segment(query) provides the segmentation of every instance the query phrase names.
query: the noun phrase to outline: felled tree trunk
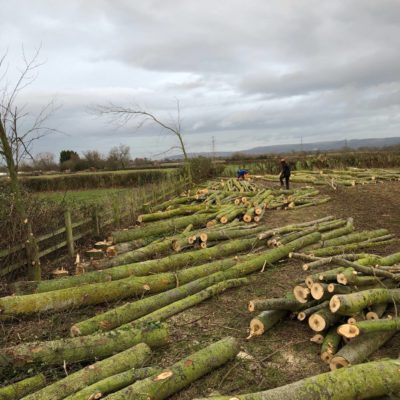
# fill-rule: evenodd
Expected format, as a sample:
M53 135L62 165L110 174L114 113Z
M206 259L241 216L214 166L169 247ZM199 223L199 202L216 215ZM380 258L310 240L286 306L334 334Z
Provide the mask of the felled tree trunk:
M321 351L321 358L325 363L329 364L334 355L337 351L341 341L341 339L340 335L336 332L336 327L332 327L325 336L322 344Z
M347 338L352 338L356 337L360 335L368 334L376 332L395 332L400 330L400 318L396 318L392 319L382 319L374 320L358 321L352 324L345 324L338 327L338 333L343 336Z
M342 315L351 315L356 314L365 308L376 304L387 303L400 302L400 289L385 289L371 289L344 295L334 295L330 301L330 308L332 312Z
M380 360L382 361L371 362L314 376L283 386L262 392L238 395L220 396L214 396L196 400L283 400L317 400L326 399L345 400L373 398L390 394L397 394L400 390L400 360Z
M156 367L138 368L134 368L119 374L113 375L83 389L65 398L64 400L93 400L101 398L108 394L115 392L135 383L137 381L147 378L156 374L160 373L163 369Z
M18 345L2 349L0 359L0 367L23 366L32 363L42 363L48 365L62 365L64 362L71 363L108 357L113 354L123 351L139 343L145 343L152 348L162 346L168 343L169 336L166 324L145 324L139 328L122 329L94 335L48 341L23 343Z
M312 307L320 303L317 301L313 301L305 303L299 303L297 300L288 298L272 298L270 299L259 299L251 300L248 305L248 309L250 312L272 310L284 310L294 312L303 310L307 308Z
M35 376L22 380L10 385L0 388L0 400L18 400L31 393L39 390L46 385L46 379L43 373Z
M255 336L259 336L263 334L270 329L280 321L286 316L288 315L288 311L282 310L268 310L264 311L250 321L250 333L247 339L249 339Z
M353 339L334 355L330 362L330 368L333 370L344 367L361 363L382 346L394 335L394 332L377 332L357 337Z
M323 308L310 316L308 322L311 329L317 332L321 332L333 325L338 321L340 317L336 314L333 314L329 309L325 308Z
M137 221L141 223L148 222L157 221L183 215L191 215L199 211L206 210L206 205L189 205L187 206L180 206L180 207L165 211L161 211L148 214L142 214L138 216Z
M25 397L24 400L60 400L65 398L65 397L106 378L129 369L143 366L150 356L151 352L150 348L145 344L141 343L125 351L103 360L97 362L76 372L71 374L64 378L32 394Z
M209 213L204 214L198 214L175 218L169 220L156 222L143 227L122 231L112 233L113 243L120 243L135 240L149 236L157 236L166 235L183 229L191 223L195 227L205 226L208 220L212 219L215 214Z
M107 397L106 400L163 400L176 393L204 375L210 372L234 358L239 351L239 345L235 338L228 337L210 345L182 360L174 364L157 375L148 378L131 385L126 388Z

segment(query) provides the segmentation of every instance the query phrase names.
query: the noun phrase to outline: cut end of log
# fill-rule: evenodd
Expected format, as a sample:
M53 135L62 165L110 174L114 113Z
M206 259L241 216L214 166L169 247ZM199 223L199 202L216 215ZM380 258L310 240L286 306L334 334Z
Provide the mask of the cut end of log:
M321 353L321 360L327 364L330 364L331 360L332 360L333 356L329 351L326 351Z
M178 240L173 240L172 243L172 249L176 252L180 252L181 250L182 249L180 244Z
M255 318L250 321L250 334L248 338L246 339L249 339L254 336L260 336L264 333L265 329L264 325L259 319Z
M248 311L250 312L254 312L255 310L255 306L254 301L250 301L248 304Z
M366 313L366 319L369 320L376 320L380 319L377 313L373 311L370 311Z
M337 276L337 282L341 284L346 285L348 284L348 280L344 274L343 273L339 273Z
M350 364L347 360L342 357L338 356L334 356L331 360L329 366L330 364L330 369L333 371L337 369L346 367L350 365Z
M255 216L254 218L254 222L256 222L256 223L260 222L261 218L260 216Z
M194 235L191 236L187 238L189 239L187 239L189 244L193 244L196 240L198 238Z
M225 216L224 216L220 218L220 221L222 224L226 224L228 222L228 218Z
M262 214L262 208L260 207L256 207L254 212L256 212L254 213L258 216Z
M324 336L321 334L316 334L310 338L310 341L317 344L322 344L324 340Z
M342 324L344 325L340 325L337 329L338 334L346 338L352 338L356 337L360 334L360 330L359 329L356 325L352 324Z
M295 286L293 290L293 293L297 301L298 301L301 303L306 303L308 299L310 292L311 291L307 288L302 287L304 286Z
M297 316L297 319L301 321L304 321L306 318L306 314L303 312L299 312Z
M316 313L310 316L308 320L308 325L309 323L310 328L316 332L321 332L327 328L327 324L324 318L320 315Z
M304 264L303 264L302 268L304 271L308 271L310 268L308 264L306 263Z
M340 302L340 298L336 295L335 295L330 299L329 306L329 307L332 313L333 313L337 312L340 308L341 303Z
M79 328L75 325L73 325L70 329L70 335L73 337L80 336L81 334L81 332Z
M308 288L311 289L314 283L313 278L311 276L307 276L305 279L305 282Z
M200 234L199 236L201 241L203 242L207 242L208 238L208 237L207 233L203 233L205 232L201 233Z
M206 249L207 247L207 242L201 242L200 245L201 250L202 249Z
M140 214L137 218L137 222L142 223L143 220L143 216L141 215Z
M311 288L311 294L313 298L317 300L321 299L324 295L324 287L319 283L314 283Z
M251 215L245 214L243 217L243 221L247 223L249 223L253 220L252 219Z
M330 283L329 285L328 283L327 290L329 293L333 293L335 290L335 285L332 283Z

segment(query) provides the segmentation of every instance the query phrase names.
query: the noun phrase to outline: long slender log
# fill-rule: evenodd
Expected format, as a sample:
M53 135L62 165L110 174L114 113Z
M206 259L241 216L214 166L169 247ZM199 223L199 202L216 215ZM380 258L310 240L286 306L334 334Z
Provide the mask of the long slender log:
M366 314L366 319L369 320L375 320L380 319L386 310L387 308L387 304L385 303L380 303L382 304L377 304L372 306L370 310Z
M246 278L239 278L237 279L232 279L221 282L218 283L193 295L187 297L183 299L168 305L125 325L122 325L120 329L127 329L130 327L142 326L143 324L166 320L168 318L182 311L187 309L223 292L228 289L237 287L251 282Z
M344 367L361 363L382 346L394 335L393 331L389 332L377 332L357 337L353 339L334 355L330 362L330 368L333 370Z
M251 312L259 311L276 310L284 310L293 312L300 311L318 304L320 303L317 301L313 301L305 303L299 303L296 299L284 298L272 298L270 299L259 299L251 300L248 304L248 310Z
M183 229L188 225L192 223L194 227L199 227L206 224L208 220L212 219L214 214L208 213L206 214L198 214L170 219L165 221L159 221L148 225L144 227L128 230L113 232L112 237L114 243L118 243L130 241L142 238L148 236L159 236L169 234L178 230Z
M400 318L396 318L392 319L388 319L368 320L355 322L354 324L344 324L338 327L337 331L341 335L347 338L353 338L358 336L362 334L369 334L375 332L395 332L400 330Z
M0 355L0 368L4 368L12 366L16 366L20 367L32 363L43 363L47 365L61 365L65 362L72 363L82 361L105 358L117 353L125 350L139 343L145 343L152 348L162 346L167 344L169 338L168 327L164 324L144 324L139 328L121 329L95 335L47 341L22 343L18 345L5 348L2 349Z
M115 375L113 375L83 389L65 398L64 400L93 400L101 398L109 394L120 390L136 382L160 373L163 369L156 367L147 367L138 369L134 368L129 370Z
M159 211L154 213L146 214L142 214L138 216L137 221L141 223L157 221L183 215L190 215L197 212L202 210L206 210L206 205L188 205L186 206L180 206L180 207L165 211ZM210 210L213 211L215 210Z
M206 347L174 364L157 375L138 382L105 398L108 400L163 400L176 393L204 375L233 359L239 351L239 344L235 338L227 337Z
M341 339L340 335L336 332L336 327L331 327L328 332L324 338L321 349L321 358L325 363L329 364L334 355L337 351L339 347L341 340Z
M283 386L257 393L223 396L214 396L195 400L306 400L319 400L323 399L346 400L374 398L376 397L399 393L400 389L400 361L387 359L353 366L345 369L340 369L306 378L302 380Z
M249 339L255 336L259 336L263 334L270 329L286 316L288 315L288 311L284 310L268 310L264 311L250 321L250 333L247 339Z
M303 264L302 269L305 271L307 271L311 269L315 269L325 265L331 264L332 260L331 258L321 258L317 260Z
M22 296L11 296L0 298L0 309L3 314L16 315L27 315L42 311L51 311L67 309L73 307L80 307L86 305L99 304L140 295L162 292L175 287L182 283L186 283L215 272L229 268L234 264L234 260L224 260L221 262L217 262L202 266L194 267L174 273L166 273L141 277L134 276L116 281L105 283L99 283L84 285L72 288L58 290Z
M29 282L29 293L40 293L69 288L90 283L105 282L112 280L118 280L126 278L130 276L141 276L173 270L190 265L196 265L204 263L214 259L228 256L252 249L262 244L257 238L250 238L248 239L239 239L220 244L213 247L200 250L191 251L180 254L174 254L170 256L159 259L140 262L113 267L106 270L89 272L86 274L52 280L37 282ZM28 282L26 282L25 293L28 293Z
M321 239L323 242L351 233L354 229L353 223L353 219L349 218L346 222L346 223L345 227L339 228L326 233L323 233Z
M46 385L46 377L42 374L38 374L38 375L22 380L10 385L0 388L0 400L18 400L27 395L31 393L39 390Z
M345 268L346 267L340 267L327 271L318 273L318 280L321 281L329 283L330 282L336 282L337 278L337 274L341 273Z
M329 283L327 287L328 292L332 294L347 294L352 292L352 288L348 286L344 286L339 284Z
M386 289L382 288L380 289L371 289L343 295L334 295L330 301L330 310L334 313L342 315L352 315L359 312L365 308L376 304L387 303L400 303L400 289Z
M338 246L334 246L322 248L308 251L316 257L326 257L338 255L349 252L354 251L361 249L365 249L373 247L381 246L385 246L393 243L397 240L394 239L386 240L380 242L376 242L366 241L354 243Z
M145 344L141 343L131 348L106 359L97 362L73 373L62 379L32 394L25 397L24 400L60 400L71 394L75 393L84 388L110 376L125 371L129 369L143 366L151 354L150 348Z

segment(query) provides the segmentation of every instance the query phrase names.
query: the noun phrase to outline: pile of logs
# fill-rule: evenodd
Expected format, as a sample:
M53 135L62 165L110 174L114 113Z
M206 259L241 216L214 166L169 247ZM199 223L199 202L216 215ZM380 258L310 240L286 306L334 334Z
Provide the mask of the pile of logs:
M32 365L60 366L64 364L86 363L88 366L39 390L45 384L41 376L32 378L32 385L28 382L15 383L15 389L3 389L26 393L29 387L36 391L25 399L85 399L97 393L110 394L110 399L129 398L141 399L138 393L145 393L143 398L165 398L234 356L238 346L228 339L205 348L200 356L194 355L162 371L158 366L142 369L153 348L167 345L169 338L168 327L165 323L170 317L230 288L249 283L249 275L262 271L281 260L305 251L307 260L316 261L315 253L320 250L341 248L347 242L359 244L375 238L374 246L391 241L386 231L354 232L352 221L327 217L318 220L268 229L264 226L250 225L236 219L229 223L193 231L191 226L186 227L178 234L165 238L153 236L150 244L145 236L124 244L126 252L109 259L96 261L98 269L84 274L37 282L21 281L13 285L14 295L0 298L0 310L3 317L22 317L44 312L48 313L96 304L109 303L122 299L128 300L125 304L112 307L89 318L78 321L71 326L71 338L24 343L0 349L0 370L21 369L25 371ZM186 239L191 236L201 237L210 244L207 248L186 249ZM132 231L146 230L145 226ZM155 254L165 254L156 259ZM393 274L393 268L385 273Z
M333 187L342 186L352 186L370 184L387 181L400 181L400 170L384 169L368 169L348 168L344 170L326 170L328 169L314 171L306 170L297 170L292 172L291 181L297 183L303 183L315 185L329 185ZM278 181L276 175L264 175L262 176L257 176L257 178L268 181L274 182Z
M317 257L302 253L291 253L293 259L305 261L301 268L308 273L303 283L296 285L291 292L286 293L283 298L257 299L251 300L248 305L248 311L260 313L250 321L250 338L263 334L284 318L293 316L309 326L314 333L311 340L321 345L320 354L322 361L328 364L332 371L342 367L361 363L390 339L400 330L400 319L397 312L397 306L400 302L400 252L382 258L372 254L342 254L329 257ZM367 232L362 236L368 237ZM375 236L371 230L370 235Z

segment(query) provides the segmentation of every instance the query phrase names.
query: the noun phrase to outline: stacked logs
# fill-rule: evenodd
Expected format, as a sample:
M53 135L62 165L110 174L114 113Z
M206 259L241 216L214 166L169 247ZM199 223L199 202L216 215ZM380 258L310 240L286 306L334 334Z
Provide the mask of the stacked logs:
M328 185L334 188L338 186L352 186L370 184L379 183L387 181L400 181L400 170L382 169L368 169L348 168L343 170L332 170L327 169L314 171L306 170L297 170L292 172L291 181L297 183L303 183L315 185ZM274 175L264 175L262 176L256 176L256 178L267 181L276 182L278 178Z
M361 363L382 346L400 330L400 320L397 316L397 306L400 302L400 253L382 257L371 254L343 254L330 257L316 257L301 253L292 253L291 258L306 261L301 268L309 273L302 284L298 284L281 298L265 299L256 299L249 302L248 307L249 312L259 312L261 313L250 321L250 337L261 335L267 331L284 318L294 315L299 321L307 322L314 334L310 339L321 345L320 354L322 361L328 364L332 370L347 366Z

